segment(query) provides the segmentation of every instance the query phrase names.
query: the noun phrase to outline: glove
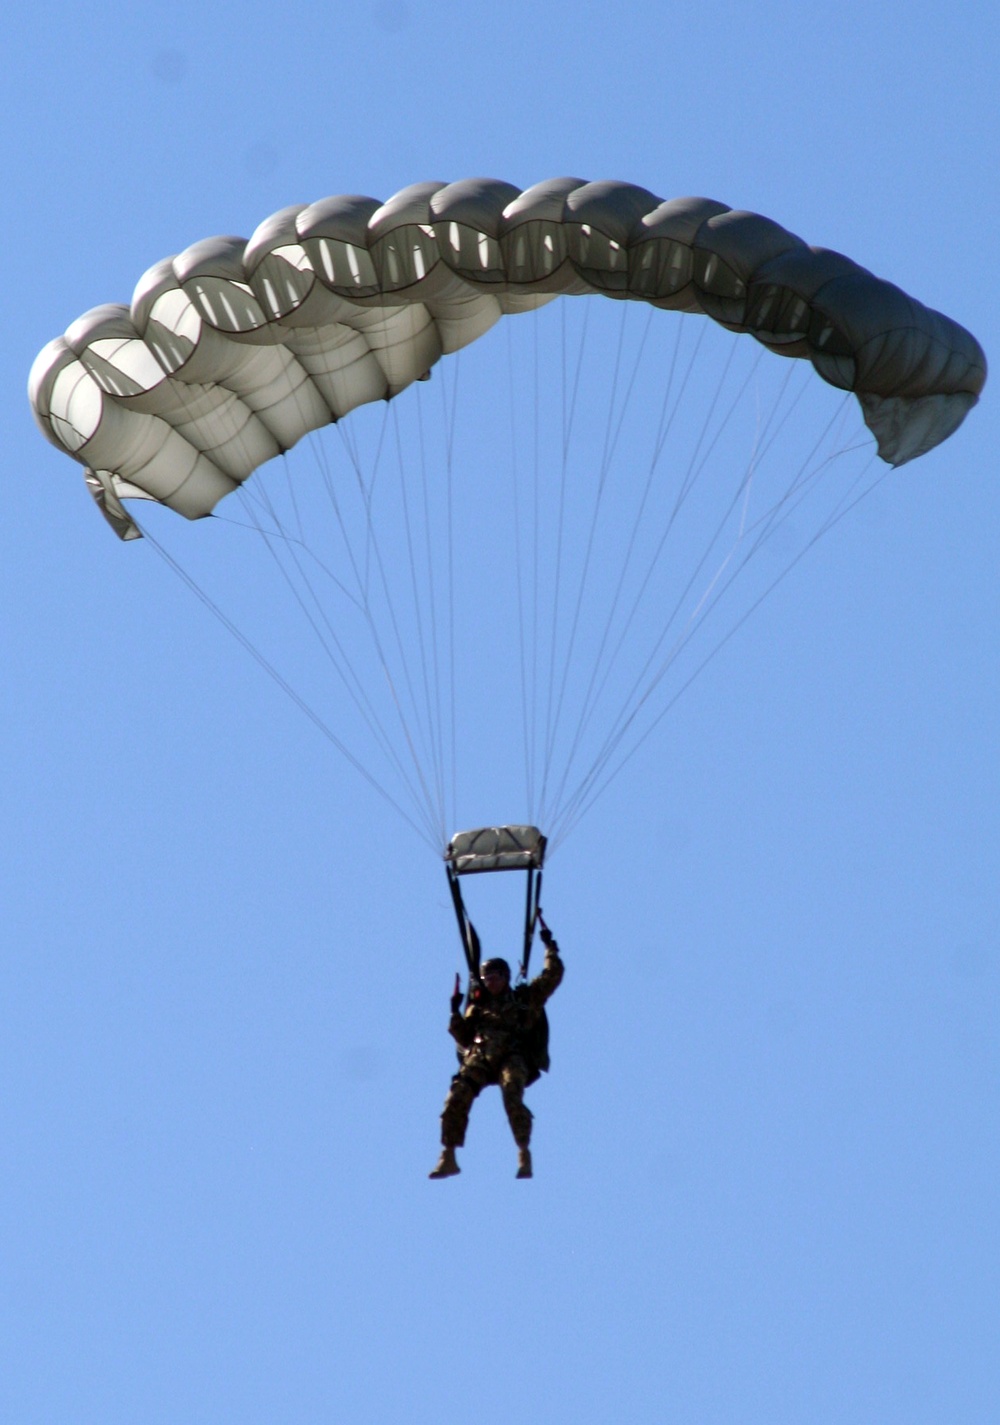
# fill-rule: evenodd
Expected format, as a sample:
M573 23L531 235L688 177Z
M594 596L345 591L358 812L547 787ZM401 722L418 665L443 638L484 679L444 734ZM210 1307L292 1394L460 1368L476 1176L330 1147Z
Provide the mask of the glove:
M451 1012L454 1016L460 1012L463 996L460 986L460 976L456 973L455 982L455 988L450 1000Z

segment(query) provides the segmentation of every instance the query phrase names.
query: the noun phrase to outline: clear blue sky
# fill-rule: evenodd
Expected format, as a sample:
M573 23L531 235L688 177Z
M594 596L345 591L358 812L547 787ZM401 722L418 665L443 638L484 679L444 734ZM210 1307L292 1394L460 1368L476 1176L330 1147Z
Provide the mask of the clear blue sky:
M889 479L823 542L693 687L549 868L544 905L567 954L567 982L552 1005L554 1072L534 1089L537 1178L515 1185L513 1150L496 1093L477 1104L460 1179L427 1183L452 1056L444 1032L457 945L441 869L144 546L120 546L94 511L75 467L38 436L24 392L37 349L93 304L125 300L148 265L210 233L245 233L282 206L345 191L385 196L418 179L494 175L523 186L560 173L629 179L665 196L698 193L770 215L811 242L838 249L966 324L995 357L999 28L994 6L782 3L609 7L555 0L493 8L394 0L343 6L80 6L40 0L5 20L3 425L1 863L4 937L0 1207L0 1419L13 1425L415 1425L447 1419L568 1425L986 1425L1000 1416L997 1372L998 786L997 417L992 385L953 441Z

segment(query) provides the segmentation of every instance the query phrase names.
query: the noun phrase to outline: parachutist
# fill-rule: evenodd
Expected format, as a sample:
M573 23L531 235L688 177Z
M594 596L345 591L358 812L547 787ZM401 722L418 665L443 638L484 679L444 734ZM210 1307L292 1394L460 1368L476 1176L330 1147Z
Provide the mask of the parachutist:
M505 959L488 959L480 969L480 982L472 991L464 1015L457 983L451 1001L449 1031L459 1048L461 1067L454 1077L441 1114L442 1155L429 1177L442 1178L459 1173L455 1149L463 1146L471 1105L482 1089L494 1083L500 1087L507 1116L518 1150L518 1179L532 1177L530 1147L532 1114L523 1101L524 1090L548 1067L546 1002L562 982L564 968L556 941L542 921L542 938L547 950L542 972L530 983L512 988L510 968Z

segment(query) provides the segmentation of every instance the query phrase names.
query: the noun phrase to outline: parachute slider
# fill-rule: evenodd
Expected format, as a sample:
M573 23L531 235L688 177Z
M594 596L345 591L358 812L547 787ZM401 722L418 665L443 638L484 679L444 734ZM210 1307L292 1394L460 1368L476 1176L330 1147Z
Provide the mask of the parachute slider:
M457 833L452 838L444 856L454 874L459 875L502 870L542 870L547 840L537 827L525 825L513 825L500 827L488 827Z

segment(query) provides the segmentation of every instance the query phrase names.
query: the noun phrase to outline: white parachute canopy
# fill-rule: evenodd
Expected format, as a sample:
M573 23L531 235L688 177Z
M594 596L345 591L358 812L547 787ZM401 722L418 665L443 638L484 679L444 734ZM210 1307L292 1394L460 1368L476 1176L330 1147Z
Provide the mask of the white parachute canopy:
M99 307L79 319L35 360L28 388L45 435L81 465L99 506L122 539L141 535L131 500L153 501L193 520L215 512L238 543L253 538L319 654L310 670L285 676L286 640L273 657L240 631L259 659L367 776L440 851L456 821L482 821L483 806L457 815L458 762L523 761L523 812L558 839L581 817L703 664L810 545L871 485L871 446L861 452L843 401L822 384L850 394L889 466L909 462L952 434L977 399L987 371L981 347L966 330L836 253L810 247L771 220L700 197L667 201L631 184L557 179L524 191L494 180L416 184L387 201L348 195L278 212L246 239L208 238L142 276L130 304ZM187 575L235 631L242 630L243 593L235 623L207 590L219 537L166 558L205 569ZM463 652L484 652L500 687L518 686L518 709L463 674ZM304 459L274 460L335 421ZM612 303L551 304L557 295L616 298ZM248 593L260 589L259 568L243 563ZM688 648L703 626L716 630L694 654ZM419 384L448 355L431 389Z

